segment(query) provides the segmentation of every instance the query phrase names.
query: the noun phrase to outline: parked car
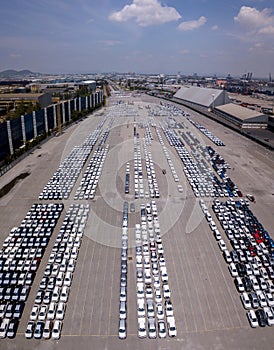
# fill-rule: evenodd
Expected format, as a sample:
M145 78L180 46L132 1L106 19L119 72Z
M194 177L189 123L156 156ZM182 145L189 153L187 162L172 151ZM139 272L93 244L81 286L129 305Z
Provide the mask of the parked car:
M62 325L62 321L58 320L55 320L53 325L52 332L52 339L57 340L60 338L61 334Z
M257 316L254 310L251 310L247 312L247 316L249 321L252 328L255 328L259 326L259 325L258 321Z

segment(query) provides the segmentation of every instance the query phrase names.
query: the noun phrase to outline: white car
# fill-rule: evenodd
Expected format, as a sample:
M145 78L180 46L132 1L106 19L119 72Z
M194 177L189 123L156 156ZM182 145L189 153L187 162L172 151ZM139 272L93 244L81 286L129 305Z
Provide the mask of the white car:
M156 338L157 336L156 329L155 318L149 318L148 321L148 334L149 338Z
M260 289L259 283L258 282L255 276L250 276L250 280L252 284L253 290L255 291L259 291Z
M167 271L166 267L160 267L161 274L161 278L163 283L168 282L168 278Z
M246 268L246 272L248 276L253 275L253 270L250 263L247 263L245 264Z
M245 309L251 309L252 307L251 302L249 298L247 293L245 292L241 294L241 298L243 305Z
M226 243L225 245L224 239L223 241L222 239L218 241L218 244L221 251L227 250Z
M39 305L34 305L31 312L30 316L30 320L33 321L35 321L37 318L39 313L39 309L40 309Z
M175 321L175 318L172 316L168 317L167 317L168 333L170 337L176 337L177 333Z
M173 316L173 307L171 301L166 301L165 305L166 315L167 317L172 316Z
M218 240L218 241L222 239L222 237L218 229L214 229L213 232L216 240Z
M168 284L164 284L163 287L163 294L165 299L170 298L171 294L170 291L169 286Z
M141 338L145 338L147 336L146 323L146 319L143 317L139 317L138 320L138 337Z
M266 282L268 290L272 293L274 293L274 284L272 280L267 280Z
M42 305L39 312L38 319L38 320L43 321L46 319L47 315L48 306L46 305Z
M244 285L241 278L240 277L236 277L234 281L237 289L239 292L244 292L245 290Z
M274 305L274 299L272 293L270 292L265 291L264 293L266 298L267 303L269 307L273 307Z
M139 298L141 299L137 299L137 309L138 317L144 317L145 315L145 303L144 298Z
M154 303L152 299L147 299L147 315L150 319L150 317L154 317L155 314L154 309Z
M145 293L147 301L149 299L151 299L153 298L153 291L152 287L148 286L146 288L146 293Z
M125 339L127 335L126 328L126 320L123 320L123 319L119 321L119 326L118 335L120 339Z
M51 302L49 306L47 317L48 320L53 320L55 318L56 308L56 303L52 302Z
M163 321L158 321L158 334L160 338L165 338L166 336L166 329L165 322Z
M61 334L62 325L62 321L58 320L55 320L54 323L52 331L52 339L55 339L56 340L60 338Z
M238 272L234 263L230 263L228 267L232 277L238 277Z
M158 253L159 254L164 254L164 251L163 246L160 242L160 245L159 243L157 247Z
M137 282L137 298L144 298L144 283L142 282Z
M60 300L62 302L67 302L69 295L69 287L65 286L63 286L61 291Z
M56 304L59 300L60 294L60 287L55 286L53 291L52 298L52 302L56 302Z
M127 317L127 311L126 302L122 301L121 303L120 301L120 306L119 313L120 319L126 319Z
M264 292L260 290L258 290L257 293L259 303L262 308L265 307L267 307L267 305L268 307L267 302Z
M75 261L74 259L70 259L68 263L67 270L67 271L72 272L74 271L76 262Z
M6 335L10 321L10 319L4 318L1 323L0 328L0 338L5 338L6 336Z
M264 307L263 310L265 313L267 320L268 326L273 326L274 324L274 315L270 307Z
M27 327L25 334L25 337L28 339L32 338L33 336L35 326L35 322L33 321L29 321Z
M155 299L156 303L161 303L162 301L162 297L161 290L159 289L155 289L154 292Z
M158 319L160 320L164 319L164 314L165 316L163 306L161 303L157 303L156 306L156 314Z
M63 302L59 302L57 306L56 315L56 319L59 320L63 320L64 318L66 306L67 305Z
M256 316L255 311L253 310L251 310L247 312L247 316L250 323L251 327L255 328L259 326L257 317Z
M52 321L48 320L45 322L45 326L43 332L43 338L45 339L49 339L51 337L52 325Z
M223 255L225 259L228 264L232 263L232 259L228 250L224 250L223 253Z
M68 271L69 272L66 272L64 279L64 286L69 286L67 287L71 286L72 280L72 273Z

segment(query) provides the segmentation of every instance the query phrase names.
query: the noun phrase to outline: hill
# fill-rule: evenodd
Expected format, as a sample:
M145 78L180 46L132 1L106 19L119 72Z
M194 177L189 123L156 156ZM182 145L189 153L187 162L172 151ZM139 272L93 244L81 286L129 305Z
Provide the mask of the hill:
M0 72L0 78L6 78L23 77L27 77L39 74L40 73L35 73L29 70L22 70L18 71L16 70L11 69L7 70Z

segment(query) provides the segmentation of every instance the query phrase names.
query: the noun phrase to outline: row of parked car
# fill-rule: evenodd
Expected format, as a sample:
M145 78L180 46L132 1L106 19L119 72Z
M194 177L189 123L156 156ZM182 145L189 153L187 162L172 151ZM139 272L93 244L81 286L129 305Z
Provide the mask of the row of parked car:
M215 135L202 125L194 121L189 117L186 118L198 129L214 143L218 146L225 146L224 142L217 137Z
M150 198L159 198L160 196L160 194L158 184L156 177L156 174L152 157L152 153L147 149L147 147L145 139L144 138L143 146L145 158L146 166L146 170L148 179L148 183Z
M173 306L171 300L171 294L168 282L168 277L163 245L161 237L157 209L155 201L141 206L141 223L136 225L135 229L136 241L136 261L137 281L136 286L137 304L138 326L138 336L141 338L157 338L155 337L164 338L168 335L171 337L177 336Z
M125 183L125 194L129 194L130 188L130 162L127 162L126 165Z
M38 339L42 338L47 339L59 339L61 335L62 325L65 314L74 272L85 226L88 219L89 205L79 204L71 204L66 215L54 244L45 269L44 274L41 280L31 312L25 335L27 339L33 338Z
M95 195L96 190L105 160L109 149L109 145L106 145L106 147L98 146L90 160L88 165L85 171L79 186L76 191L74 197L75 200L82 199L93 199Z
M81 171L91 152L100 135L103 126L106 120L107 116L100 122L98 127L90 134L86 138L82 145L76 146L71 151L62 162L40 194L39 197L40 200L57 200L68 199L71 192L76 182Z
M0 252L0 338L10 337L11 338L15 337L19 323L21 317L37 270L51 236L63 209L63 204L33 204L30 210L26 215L19 227L14 227L4 241L2 250Z
M138 136L137 138L137 134L135 131L136 135L134 135L134 181L135 199L142 198L144 197L145 193L143 176L142 163L141 153L140 140ZM136 126L134 123L134 128L136 131Z
M180 108L172 104L162 102L158 105L157 105L149 110L148 114L153 117L154 116L164 116L169 118L175 116L181 117L184 116L188 116L189 114Z
M225 161L223 157L218 154L211 146L206 146L204 149L204 153L202 154L209 155L209 160L213 168L222 180L226 190L228 192L230 197L236 196L242 197L242 193L241 192L227 174L226 169L230 169L231 168L229 164Z
M123 209L122 233L121 241L122 245L121 252L121 268L120 283L119 316L119 326L118 333L119 339L125 339L127 336L127 322L126 324L127 316L127 263L128 255L127 257L128 245L128 202L124 202Z
M201 197L230 196L224 185L209 168L205 162L198 160L199 154L193 150L193 158L186 148L181 140L174 132L174 131L168 128L163 128L163 131L170 145L174 147L184 165L183 169L186 176L191 187L196 197ZM195 156L197 160L194 159Z
M156 129L156 133L158 137L160 143L162 147L163 151L165 155L169 166L173 177L175 182L179 183L179 178L176 171L172 161L169 153L166 146L165 145L159 129L157 127ZM181 185L178 185L178 191L181 192L183 191L183 189Z
M241 300L244 307L248 311L247 316L252 327L263 326L267 325L272 326L274 323L274 286L273 282L274 276L274 266L272 240L261 224L252 212L248 206L248 201L241 200L235 201L231 199L226 202L221 202L215 199L212 208L220 223L233 249L231 251L221 236L205 204L201 203L202 208L218 242L218 244L228 265L229 270L234 280L235 285L240 295Z
M146 145L149 146L151 146L153 138L153 135L150 128L149 123L148 124L145 129L145 137L144 137Z

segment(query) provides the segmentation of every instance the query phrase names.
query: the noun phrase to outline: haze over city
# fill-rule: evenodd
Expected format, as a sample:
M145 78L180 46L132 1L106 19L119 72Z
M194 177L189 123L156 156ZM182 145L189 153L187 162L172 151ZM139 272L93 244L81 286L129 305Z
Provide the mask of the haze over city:
M153 0L104 0L100 1L88 0L75 1L69 0L61 0L57 2L50 0L13 0L1 5L0 42L1 61L0 70L11 69L30 69L37 72L46 73L107 72L113 71L124 72L162 73L167 74L179 72L183 74L223 74L240 75L252 71L255 77L267 77L270 72L273 76L274 48L274 13L272 0L221 1L217 0L169 0L165 1Z

